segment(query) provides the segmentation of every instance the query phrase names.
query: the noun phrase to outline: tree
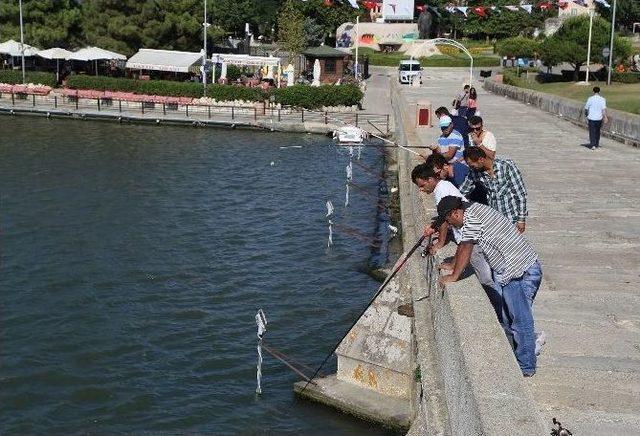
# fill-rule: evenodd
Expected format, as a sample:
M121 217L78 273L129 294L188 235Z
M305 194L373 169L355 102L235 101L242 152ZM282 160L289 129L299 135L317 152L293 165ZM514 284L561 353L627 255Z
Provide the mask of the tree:
M587 44L589 32L589 16L579 16L567 19L556 33L542 43L541 48L541 60L547 65L551 66L563 62L570 63L574 69L574 79L578 80L579 73L581 66L585 64L587 59ZM602 58L602 49L609 45L610 31L610 23L600 17L595 17L593 21L591 52L591 61L605 63L606 59ZM614 40L614 56L622 59L627 58L632 52L631 43L617 36Z
M617 0L616 11L616 23L630 30L632 30L633 23L640 22L640 2L637 0ZM596 3L598 13L609 22L611 22L612 8L605 8L601 3ZM608 2L613 5L613 0Z
M306 36L306 46L318 46L322 44L325 39L325 35L323 27L317 23L313 18L307 17L304 22L304 32Z
M81 12L80 7L75 1L69 0L44 1L40 0L23 0L23 15L25 43L41 48L60 47L74 49L81 43ZM9 39L20 40L19 16L19 0L1 0L0 5L0 42Z
M304 32L304 17L298 8L295 0L286 0L278 17L278 39L282 46L289 54L289 61L302 52L306 44L306 40Z
M508 38L501 41L497 44L497 52L502 56L514 57L518 58L519 57L531 58L540 51L540 46L539 42L533 39L521 37L514 37L512 38Z

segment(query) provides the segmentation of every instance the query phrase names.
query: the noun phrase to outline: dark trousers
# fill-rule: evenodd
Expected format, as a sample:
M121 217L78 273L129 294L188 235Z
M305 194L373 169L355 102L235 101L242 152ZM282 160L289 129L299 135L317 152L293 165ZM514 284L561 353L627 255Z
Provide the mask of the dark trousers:
M597 121L593 120L588 120L589 137L590 147L599 147L600 133L601 132L602 120Z

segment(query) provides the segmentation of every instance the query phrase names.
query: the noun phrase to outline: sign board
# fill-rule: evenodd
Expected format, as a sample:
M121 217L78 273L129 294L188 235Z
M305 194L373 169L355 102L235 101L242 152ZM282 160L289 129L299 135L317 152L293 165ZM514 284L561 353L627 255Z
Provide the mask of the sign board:
M415 0L383 0L382 15L384 22L395 21L406 21L414 19Z
M606 59L608 59L609 55L610 55L610 51L609 47L604 47L602 50L602 57Z

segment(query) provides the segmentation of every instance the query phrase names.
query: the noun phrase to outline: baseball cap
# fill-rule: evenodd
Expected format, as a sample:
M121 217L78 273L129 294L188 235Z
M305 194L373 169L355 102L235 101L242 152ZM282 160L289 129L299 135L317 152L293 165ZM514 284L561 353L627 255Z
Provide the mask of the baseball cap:
M452 121L451 117L445 115L439 118L439 125L441 128L446 127L448 127L452 122Z
M440 224L445 221L447 215L452 211L458 209L466 209L472 204L461 199L463 198L456 196L444 196L440 201L437 206L438 217L436 218L436 222Z

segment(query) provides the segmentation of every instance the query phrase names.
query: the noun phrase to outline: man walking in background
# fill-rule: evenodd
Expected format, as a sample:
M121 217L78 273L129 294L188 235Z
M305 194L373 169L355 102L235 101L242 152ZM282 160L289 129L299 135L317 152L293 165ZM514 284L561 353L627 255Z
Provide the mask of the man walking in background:
M600 133L603 122L607 124L608 120L606 113L606 101L600 94L600 88L596 85L593 89L594 96L589 97L585 105L584 110L588 122L590 150L594 150L599 148Z
M455 99L454 99L452 104L454 108L458 111L458 116L466 117L466 115L468 108L469 95L470 85L466 84L462 91L456 95Z

